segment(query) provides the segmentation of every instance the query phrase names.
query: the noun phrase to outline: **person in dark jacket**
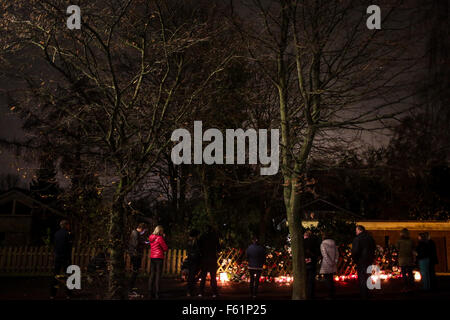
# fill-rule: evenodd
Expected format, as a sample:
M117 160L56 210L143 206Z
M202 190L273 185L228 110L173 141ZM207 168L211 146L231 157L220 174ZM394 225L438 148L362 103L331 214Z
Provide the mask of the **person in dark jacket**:
M414 277L413 273L414 263L414 243L410 237L408 229L404 228L400 234L400 238L397 242L396 247L398 251L398 263L401 269L402 277L404 280L404 287L403 291L408 292L412 290L414 286Z
M259 242L257 237L253 237L251 245L247 248L246 253L250 278L250 291L252 298L256 298L258 292L259 282L263 268L265 262L266 256L265 248L257 243Z
M73 240L72 236L70 232L70 223L66 220L62 220L60 223L60 229L55 233L54 242L54 275L53 279L51 283L50 294L50 299L54 299L57 293L57 289L66 277L66 271L68 266L71 265L71 258L72 252ZM66 288L66 298L71 298L71 292L64 283L64 285Z
M424 233L420 233L418 238L419 242L416 249L417 253L417 257L416 258L419 265L421 276L423 286L423 290L427 291L431 289L430 282L430 264L431 250L427 235Z
M320 245L318 239L313 235L312 235L311 231L307 230L304 234L304 240L303 240L305 256L306 270L307 292L307 299L315 299L315 284L317 269L317 265L318 259L320 255Z
M356 236L353 241L352 246L352 258L356 265L359 283L361 298L366 300L368 297L368 293L367 280L369 276L367 272L368 267L372 265L375 257L375 251L376 247L374 239L373 239L361 224L356 227Z
M435 242L431 239L429 232L425 232L425 235L428 240L430 252L430 286L432 290L435 290L437 286L437 280L435 270L435 266L439 263L438 260L437 251Z
M129 288L129 294L136 295L137 288L135 288L135 284L138 273L141 267L144 248L146 243L145 234L147 230L146 229L145 223L140 223L137 228L132 231L130 236L129 243L128 252L130 256L130 260L132 269L132 274L130 279Z
M201 255L198 236L199 236L199 230L192 230L189 235L189 239L187 253L187 260L186 262L188 270L187 285L187 289L188 291L187 296L192 296L196 293L194 291L200 266L200 261Z
M200 284L200 292L198 296L201 297L204 295L204 291L206 280L207 273L209 272L210 276L210 283L212 290L214 299L217 295L217 281L216 277L217 269L217 255L220 246L219 242L219 238L216 232L210 226L207 231L199 238L199 244L201 256L200 261L200 267L201 271L200 275L201 279Z

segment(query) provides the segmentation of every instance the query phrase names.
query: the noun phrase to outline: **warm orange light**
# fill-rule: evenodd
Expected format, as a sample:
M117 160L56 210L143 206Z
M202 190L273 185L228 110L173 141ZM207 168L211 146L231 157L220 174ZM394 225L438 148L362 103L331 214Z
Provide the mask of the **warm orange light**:
M229 281L228 274L225 272L221 272L219 275L219 281L224 282L225 282Z
M275 283L286 284L288 284L292 282L293 281L293 277L289 276L278 276L280 277L275 277L274 279Z
M415 281L421 281L421 276L420 272L416 271L414 271L414 277Z

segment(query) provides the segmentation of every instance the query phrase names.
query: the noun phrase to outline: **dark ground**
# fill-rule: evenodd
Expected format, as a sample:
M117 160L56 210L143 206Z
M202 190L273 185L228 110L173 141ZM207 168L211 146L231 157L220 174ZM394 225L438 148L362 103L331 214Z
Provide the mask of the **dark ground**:
M50 278L46 277L0 277L0 300L48 300ZM372 299L377 300L445 299L450 301L450 276L438 276L438 289L432 292L421 292L420 283L416 283L415 291L408 293L402 293L402 279L382 281L380 290L372 290ZM202 298L186 296L186 283L176 279L162 279L160 299L165 300L208 300L212 299L208 281L206 288L206 295ZM290 300L291 286L269 283L260 284L260 292L258 300ZM249 299L249 290L246 283L232 283L219 286L219 295L218 300L244 300ZM81 285L82 290L74 290L73 300L85 300L96 299L96 295L101 296L105 295L107 281L93 285L87 285L83 278ZM336 283L336 300L352 300L359 299L357 283L354 279L353 281ZM326 298L326 291L325 284L321 281L317 281L317 300L322 300ZM138 279L137 285L140 293L145 295L147 288L147 278L142 277ZM57 299L66 299L61 289L58 293Z

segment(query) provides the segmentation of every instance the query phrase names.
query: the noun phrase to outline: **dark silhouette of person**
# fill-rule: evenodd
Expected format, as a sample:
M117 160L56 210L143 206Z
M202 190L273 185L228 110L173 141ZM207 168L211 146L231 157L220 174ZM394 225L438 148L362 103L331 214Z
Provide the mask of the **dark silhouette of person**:
M430 253L430 263L429 267L430 279L431 290L435 290L437 287L437 281L435 267L439 262L438 259L437 251L435 242L432 240L430 234L427 232L425 232L425 235L428 240L428 242Z
M363 226L359 225L356 228L356 236L353 241L352 248L352 258L356 265L359 283L361 298L366 300L368 297L368 292L367 279L369 278L369 274L367 272L368 267L372 265L375 257L375 251L376 247L374 239L370 235Z
M422 283L424 291L429 291L431 288L430 265L431 251L431 247L429 243L428 236L424 233L420 233L418 237L419 242L416 248L417 253L417 257L416 257L420 270Z
M315 284L317 269L317 265L318 259L320 255L320 244L318 239L308 230L304 232L304 239L303 241L305 253L306 274L307 288L307 299L315 299Z
M145 234L146 232L145 223L140 223L137 228L132 231L130 236L129 243L128 252L130 256L130 260L132 269L132 274L130 279L129 288L129 294L136 294L137 288L135 288L136 279L138 275L139 271L141 267L144 248L146 243Z
M199 243L199 239L198 238L200 234L198 230L192 230L189 235L189 238L187 252L187 259L185 262L187 266L188 270L187 285L187 296L192 296L196 293L194 291L195 289L195 285L198 278L197 276L200 268L200 263L201 255Z
M410 236L408 229L404 228L400 234L400 238L397 242L396 247L398 251L398 263L401 269L402 277L404 280L404 292L410 292L414 287L414 278L413 271L415 263L414 262L414 244Z
M66 272L67 268L71 265L71 259L73 243L73 238L70 232L70 223L66 220L62 220L60 223L60 229L55 233L54 242L54 267L53 278L51 282L50 293L50 299L54 299L57 293L57 289L64 283L66 295L67 300L71 297L71 291L66 285L64 281L66 277Z
M259 282L263 268L266 258L265 248L259 244L259 241L257 237L253 237L251 245L247 248L246 253L250 278L250 291L252 298L256 298L258 293Z
M207 231L200 236L199 241L199 246L201 255L200 262L200 267L201 271L200 276L201 279L200 284L200 290L199 297L202 297L204 295L204 291L206 280L207 273L211 274L210 275L210 283L212 290L213 295L212 296L214 299L217 295L217 281L216 277L217 269L217 255L220 248L219 238L217 232L214 231L212 227L208 227Z

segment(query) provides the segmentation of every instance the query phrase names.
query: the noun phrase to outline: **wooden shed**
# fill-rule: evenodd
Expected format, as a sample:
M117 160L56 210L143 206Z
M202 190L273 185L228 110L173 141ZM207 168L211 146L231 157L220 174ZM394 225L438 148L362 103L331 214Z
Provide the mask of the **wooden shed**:
M0 245L9 246L20 246L33 244L38 245L42 244L42 238L47 236L48 231L52 236L56 230L58 221L65 217L61 212L52 208L28 195L28 191L21 189L15 188L0 194Z
M356 223L362 225L372 234L377 244L385 247L385 246L394 244L395 245L400 236L400 232L403 228L407 228L410 232L412 239L418 242L418 234L422 232L428 232L436 245L439 263L436 267L436 272L450 272L450 221L361 221Z
M319 219L326 219L334 216L338 216L342 219L348 219L362 225L371 233L375 240L377 245L384 247L391 245L395 245L400 236L400 232L403 228L407 228L410 232L412 238L417 244L418 238L418 234L422 232L428 232L436 245L439 263L436 267L436 272L450 272L450 221L415 221L405 220L401 221L389 220L364 220L363 216L356 214L338 206L324 199L318 198L306 204L300 208L304 227L316 226Z

